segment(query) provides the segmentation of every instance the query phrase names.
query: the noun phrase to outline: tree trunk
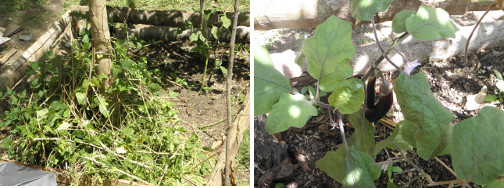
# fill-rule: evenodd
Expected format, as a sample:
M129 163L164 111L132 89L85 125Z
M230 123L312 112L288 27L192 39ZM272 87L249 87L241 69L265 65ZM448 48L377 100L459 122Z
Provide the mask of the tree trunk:
M208 32L207 19L205 17L205 12L204 12L206 8L206 0L200 0L200 9L201 23L202 23L200 28L205 39L208 39Z
M110 34L108 26L108 21L106 9L105 0L89 0L90 18L91 24L91 28L92 42L94 50L94 64L97 65L97 71L99 77L104 74L109 78L102 82L102 89L106 89L110 86L111 78L111 72L112 62L110 58Z

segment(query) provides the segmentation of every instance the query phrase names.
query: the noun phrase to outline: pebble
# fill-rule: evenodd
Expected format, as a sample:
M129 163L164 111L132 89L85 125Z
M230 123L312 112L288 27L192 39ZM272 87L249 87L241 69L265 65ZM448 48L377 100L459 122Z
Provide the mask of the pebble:
M297 139L293 139L293 142L291 143L295 144L299 144L300 142L301 141Z
M308 130L305 132L309 135L313 134L313 130Z
M435 174L433 178L434 181L438 181L439 179L439 174Z
M19 34L19 39L23 41L30 41L33 37L31 33L27 32L23 32Z

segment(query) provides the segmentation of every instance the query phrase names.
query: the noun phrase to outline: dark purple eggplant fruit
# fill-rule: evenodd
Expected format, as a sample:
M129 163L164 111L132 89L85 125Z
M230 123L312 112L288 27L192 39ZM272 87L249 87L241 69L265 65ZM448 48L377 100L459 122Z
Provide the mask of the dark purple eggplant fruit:
M378 101L375 105L375 89L374 89L376 81L376 77L368 81L367 88L367 108L368 108L365 112L365 117L371 122L377 121L385 116L390 109L393 103L393 97L392 84L385 79L381 75L382 83L380 89L380 96Z

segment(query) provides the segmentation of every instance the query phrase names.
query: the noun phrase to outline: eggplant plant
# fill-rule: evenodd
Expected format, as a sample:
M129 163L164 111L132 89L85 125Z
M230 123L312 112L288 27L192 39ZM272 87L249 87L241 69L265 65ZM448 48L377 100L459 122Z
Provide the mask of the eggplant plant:
M484 107L476 116L454 124L455 116L436 100L431 90L425 73L411 74L411 70L419 65L418 61L408 62L406 57L403 70L388 58L388 54L394 49L394 45L411 36L423 42L443 38L453 38L458 30L445 10L421 5L417 11L404 10L394 16L392 27L395 33L400 34L386 50L378 42L375 28L374 34L382 56L374 62L369 71L360 79L354 78L352 68L348 61L355 56L355 48L351 40L352 24L332 16L316 28L315 34L302 42L302 51L308 63L307 70L312 77L318 80L314 96L307 97L297 92L290 85L289 80L274 69L272 62L266 49L261 47L255 50L254 116L269 113L266 124L266 130L271 134L282 132L291 127L302 128L311 117L317 115L317 106L328 109L331 125L340 129L343 145L334 152L329 152L316 163L320 169L345 187L375 187L374 181L380 177L382 167L374 161L376 156L385 147L403 152L403 157L400 161L405 161L416 167L416 164L404 152L414 152L424 160L429 160L441 155L451 155L457 182L466 186L470 182L481 185L502 186L504 182L500 180L504 173L504 148L500 147L504 144L504 110L492 107ZM390 108L394 93L404 115L404 120L398 123L391 136L375 144L374 138L375 130L371 123L383 117ZM374 27L373 15L387 9L392 0L350 0L351 13L356 19L371 21ZM394 86L385 79L376 67L384 59L396 67L400 73L395 82ZM356 131L346 140L343 127L342 116L347 116ZM377 78L382 79L379 100L375 101L375 83ZM319 100L320 91L331 93L326 104ZM429 183L433 183L432 179L422 171ZM337 115L338 119L333 119L333 113Z

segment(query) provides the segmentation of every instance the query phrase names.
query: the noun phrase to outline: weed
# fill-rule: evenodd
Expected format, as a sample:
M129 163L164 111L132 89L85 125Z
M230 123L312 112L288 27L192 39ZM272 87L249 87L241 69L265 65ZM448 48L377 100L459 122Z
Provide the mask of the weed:
M89 181L102 183L106 179L128 179L158 185L187 185L185 177L190 175L192 183L203 184L205 175L210 173L212 160L195 166L209 156L208 152L202 149L196 134L188 134L185 128L178 125L177 111L172 108L173 103L161 96L162 87L158 85L158 79L146 69L147 62L145 57L132 58L126 54L130 48L141 48L143 44L125 40L112 41L115 51L113 59L114 63L112 69L113 83L103 94L97 91L102 89L100 84L103 77L93 76L92 53L90 46L89 31L85 31L72 46L72 50L68 57L53 56L50 51L39 62L30 62L31 69L26 73L35 77L29 84L29 88L20 93L16 93L9 89L4 93L0 93L0 100L8 100L11 109L0 115L1 120L0 127L11 127L11 135L3 140L1 146L8 149L9 158L31 164L63 169L71 173L74 186L87 177L94 177ZM121 117L121 123L115 127L109 120L112 115ZM113 108L118 114L110 114Z

